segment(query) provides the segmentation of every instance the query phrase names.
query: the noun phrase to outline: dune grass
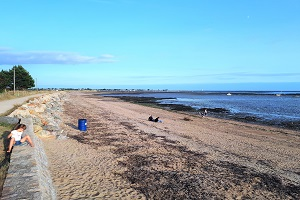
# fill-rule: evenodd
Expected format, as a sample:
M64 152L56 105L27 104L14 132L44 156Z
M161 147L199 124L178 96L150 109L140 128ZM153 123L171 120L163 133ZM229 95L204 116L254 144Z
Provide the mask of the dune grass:
M8 100L18 98L32 95L36 94L45 93L45 91L35 91L37 90L33 91L25 90L19 91L20 90L16 91L15 90L15 94L13 91L4 92L0 93L0 101Z

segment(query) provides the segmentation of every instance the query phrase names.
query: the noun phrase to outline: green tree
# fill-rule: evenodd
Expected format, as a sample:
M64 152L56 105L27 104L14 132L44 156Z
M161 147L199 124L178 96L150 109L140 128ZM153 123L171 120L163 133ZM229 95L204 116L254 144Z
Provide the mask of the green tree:
M1 70L0 75L0 92L2 92L6 89L5 88L9 87L10 81L11 83L9 76L10 78L9 73L8 71Z
M35 86L34 81L34 80L31 76L28 71L24 69L21 65L17 65L19 66L13 66L13 68L8 71L6 71L2 70L0 74L0 81L1 79L0 86L0 90L2 90L2 91L7 87L11 88L10 89L14 88L14 70L15 72L15 89L18 90L22 90L30 88Z
M17 65L19 66L15 66L9 71L11 75L12 73L12 77L13 79L14 69L15 71L15 88L18 90L22 90L30 88L35 86L34 81L34 80L31 76L28 71L24 69L21 65Z

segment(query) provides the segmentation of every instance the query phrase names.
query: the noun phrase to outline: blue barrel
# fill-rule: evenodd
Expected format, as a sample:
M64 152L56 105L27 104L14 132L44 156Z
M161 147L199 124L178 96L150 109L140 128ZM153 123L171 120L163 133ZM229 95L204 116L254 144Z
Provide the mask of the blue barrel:
M78 119L78 129L81 131L86 131L87 129L87 120L85 119Z

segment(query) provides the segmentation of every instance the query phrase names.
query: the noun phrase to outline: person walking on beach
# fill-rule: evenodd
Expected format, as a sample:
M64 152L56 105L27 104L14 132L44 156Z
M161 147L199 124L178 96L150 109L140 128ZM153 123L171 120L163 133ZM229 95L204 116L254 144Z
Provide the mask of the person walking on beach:
M11 138L10 141L9 146L7 152L10 153L14 145L20 145L24 142L26 141L31 145L29 146L34 147L34 145L30 137L30 136L27 135L23 137L22 136L23 133L26 128L26 125L24 124L20 124L14 129L16 130L11 131L7 138Z

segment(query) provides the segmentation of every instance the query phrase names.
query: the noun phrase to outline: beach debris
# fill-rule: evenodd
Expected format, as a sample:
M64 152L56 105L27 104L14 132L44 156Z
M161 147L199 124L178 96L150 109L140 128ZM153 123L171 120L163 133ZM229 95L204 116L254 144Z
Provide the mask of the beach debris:
M183 120L186 121L193 121L193 120L187 117L184 117Z

